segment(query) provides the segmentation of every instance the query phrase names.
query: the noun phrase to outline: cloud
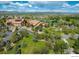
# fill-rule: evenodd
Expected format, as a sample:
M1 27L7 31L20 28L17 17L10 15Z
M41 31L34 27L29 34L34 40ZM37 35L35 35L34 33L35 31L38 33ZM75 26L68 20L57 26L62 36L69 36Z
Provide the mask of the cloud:
M0 1L0 4L9 4L11 2L9 1Z
M76 5L71 5L67 3L64 3L62 7L70 9L79 9L79 3L75 4Z
M50 11L57 12L77 12L79 9L79 3L78 3L74 5L72 5L65 1L33 1L23 2L25 3L21 2L17 2L19 1L15 2L11 1L7 2L9 1L5 2L1 1L0 4L0 10L9 10L7 11L11 10L14 11L12 10L17 11L35 11L33 12L38 11L42 11L40 12L45 11L47 11L52 12Z
M32 7L32 5L30 4L27 5L30 7Z
M77 4L71 7L77 8L75 7L79 7L79 3Z
M13 3L15 2L11 2L10 5L14 5L20 7L27 6L32 7L32 5L28 3L23 3L17 2Z
M61 6L65 8L66 7L71 7L71 5L67 3L65 3Z
M52 10L52 12L69 12L66 10Z
M32 4L33 6L37 6L42 8L43 7L54 7L63 6L61 5L65 2L63 1L29 1L28 3Z

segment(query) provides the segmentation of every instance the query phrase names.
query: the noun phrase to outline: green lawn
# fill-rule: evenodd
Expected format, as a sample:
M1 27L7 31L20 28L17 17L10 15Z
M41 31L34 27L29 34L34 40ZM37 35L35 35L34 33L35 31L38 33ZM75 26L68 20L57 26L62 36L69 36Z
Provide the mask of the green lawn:
M48 51L48 47L46 46L46 42L38 41L40 42L34 42L32 39L34 38L31 36L27 37L29 38L24 37L26 38L23 38L23 42L26 43L26 47L25 45L22 49L22 53L46 53L44 52ZM42 51L45 50L47 51Z
M21 53L24 54L31 54L29 53L34 54L39 54L40 53L41 54L48 53L49 49L46 43L46 42L41 41L35 42L33 40L32 41L33 37L32 35L29 35L29 37L24 37L23 39L16 43L14 47L12 47L14 48L6 52L9 54L15 54L16 52L16 48L19 49L21 49ZM16 47L19 45L21 45L21 47L19 48Z

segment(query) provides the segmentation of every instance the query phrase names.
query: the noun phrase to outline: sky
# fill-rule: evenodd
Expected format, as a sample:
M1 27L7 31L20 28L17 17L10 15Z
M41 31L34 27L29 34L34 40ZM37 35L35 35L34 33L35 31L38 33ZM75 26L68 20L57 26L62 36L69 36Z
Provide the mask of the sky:
M79 13L79 1L0 1L0 11L12 11L25 12L68 12L75 13Z

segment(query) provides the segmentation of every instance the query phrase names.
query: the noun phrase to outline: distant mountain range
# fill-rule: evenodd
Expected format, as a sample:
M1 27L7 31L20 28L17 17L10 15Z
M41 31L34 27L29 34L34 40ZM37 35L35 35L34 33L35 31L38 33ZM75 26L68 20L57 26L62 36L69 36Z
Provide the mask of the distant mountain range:
M78 13L72 12L74 13L70 12L23 12L11 11L0 11L0 14L79 14L79 13Z

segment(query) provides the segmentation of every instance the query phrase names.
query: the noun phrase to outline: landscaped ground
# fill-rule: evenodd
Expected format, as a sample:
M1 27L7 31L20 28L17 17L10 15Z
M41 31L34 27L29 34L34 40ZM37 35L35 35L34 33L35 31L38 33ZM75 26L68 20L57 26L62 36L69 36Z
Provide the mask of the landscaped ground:
M12 21L9 21L12 22L12 23L7 24L6 21L8 21L9 20L9 15L6 17L6 15L1 15L4 16L3 18L0 18L0 52L1 54L78 54L79 53L79 15L75 15L75 14L72 16L72 15L53 15L53 14L50 14L48 15L48 14L46 15L45 14L42 15L41 14L33 15L33 14L30 15L29 14L25 14L25 15L18 15L18 16L15 15L17 17L17 19L13 18L13 15L11 16L13 20L14 19L14 21L12 22ZM15 21L15 20L19 19L21 17L21 19L19 21ZM24 21L21 23L21 20L23 20L24 19ZM39 18L38 16L40 16ZM13 23L15 21L15 23ZM34 21L36 21L35 23ZM11 18L10 19L11 20ZM19 21L20 21L20 22Z

